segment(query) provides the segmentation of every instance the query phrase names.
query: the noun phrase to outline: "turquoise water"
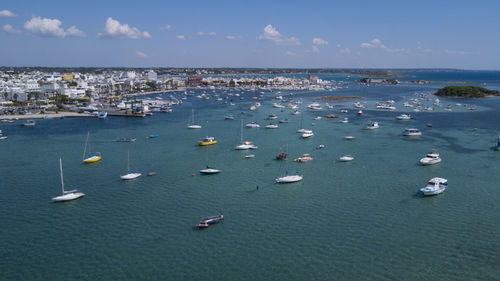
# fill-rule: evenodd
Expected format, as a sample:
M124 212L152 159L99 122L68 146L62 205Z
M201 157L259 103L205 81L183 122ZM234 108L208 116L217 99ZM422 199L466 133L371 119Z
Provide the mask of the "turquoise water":
M233 99L236 105L191 97L171 114L159 114L143 119L128 118L39 120L34 128L2 123L0 127L9 139L0 143L1 166L0 199L0 280L346 280L491 280L500 277L499 153L491 149L499 135L500 99L464 100L440 100L443 105L453 104L453 111L418 112L404 111L402 102L416 93L431 93L439 84L364 87L359 85L350 85L334 92L294 92L294 98L303 100L300 117L271 107L273 94L267 92L258 111L249 112L250 98L259 92L244 92L245 100ZM395 113L367 108L361 118L357 116L351 102L332 102L335 110L309 111L304 107L320 95L360 95L369 104L394 98L398 109ZM273 160L281 148L287 149L292 159L309 152L314 160L308 163L288 163L288 169L305 175L302 182L286 185L274 185L274 178L284 172L286 164ZM53 204L49 199L60 194L58 157L63 157L65 183L86 193L86 197L72 202ZM245 123L255 121L261 124L261 129L243 129L245 139L253 141L260 148L252 151L233 151L240 138L240 121L223 120L227 113L239 116L242 111ZM448 178L450 187L443 195L427 198L421 197L417 190L434 176ZM89 165L81 164L86 132L90 131L91 150L102 152L103 161ZM219 213L225 214L225 221L201 232L191 228L200 218ZM421 167L417 161L433 148L440 152L444 162L430 167ZM341 124L338 119L313 120L313 116L334 113L345 107L351 123ZM143 173L142 177L125 183L118 178L127 170L127 150L130 150L131 168ZM271 112L291 121L275 130L263 128ZM302 118L303 126L314 130L315 137L303 141L296 132ZM188 130L186 126L191 114L191 108L195 108L195 117L204 127L200 130ZM407 138L400 135L407 126L422 129L423 137ZM196 142L207 135L215 136L219 143L210 147L198 147ZM208 164L222 170L217 176L202 176L197 173ZM395 116L403 112L409 112L416 118L409 121L396 121ZM378 131L367 131L362 128L371 120L381 123ZM355 156L354 162L342 163L336 160L345 153ZM123 137L137 137L136 143L118 143L113 140ZM476 105L477 110L470 111L454 105L458 102ZM357 136L355 141L344 141L346 135ZM252 159L243 159L248 152L257 155ZM148 135L157 133L159 138L145 139ZM327 146L321 150L314 149L320 144ZM145 176L154 170L157 176Z

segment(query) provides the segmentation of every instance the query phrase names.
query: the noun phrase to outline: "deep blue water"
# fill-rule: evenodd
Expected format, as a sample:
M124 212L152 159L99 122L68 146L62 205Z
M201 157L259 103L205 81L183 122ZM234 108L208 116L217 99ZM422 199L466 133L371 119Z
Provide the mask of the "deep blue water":
M199 89L171 114L158 114L142 119L131 118L39 120L33 129L1 122L0 128L10 139L0 142L0 223L0 280L361 280L495 280L500 276L500 210L499 205L500 153L491 149L500 134L500 99L461 100L441 99L441 105L452 105L452 113L442 110L414 112L402 106L403 102L422 93L429 94L450 78L444 73L422 75L439 81L429 85L365 86L351 83L333 92L280 92L283 96L301 100L301 115L290 115L291 111L272 108L276 91L267 91L258 101L263 105L255 112L247 110L261 90L240 92L244 99L233 97L234 106L213 100L200 100L193 96L207 90ZM361 96L369 106L360 118L350 102L329 102L336 107L318 112L305 109L306 105L324 95ZM60 194L58 157L63 157L65 182L68 188L75 187L86 193L84 198L69 203L53 204L49 199ZM436 176L447 178L450 186L444 194L424 199L417 191L431 178ZM240 139L240 120L260 122L261 129L243 129L245 139L253 141L260 148L250 152L232 150ZM102 152L103 161L90 165L80 164L88 130L92 150ZM201 217L223 213L226 221L202 231L195 231L192 227ZM288 170L300 172L304 177L303 182L287 185L274 185L274 178L282 174L288 164ZM292 159L309 152L314 160L308 163L284 163L273 159L281 150L286 148ZM440 152L444 162L426 168L418 165L418 160L433 148ZM339 112L339 108L348 108L349 124L341 124L338 119L313 120L313 116ZM118 179L127 168L127 150L130 150L131 167L144 175L127 183ZM275 130L263 128L271 112L291 121ZM303 141L296 132L302 119L303 126L314 130L315 137ZM397 111L375 110L374 103L394 99ZM400 136L407 126L422 129L423 136L413 139ZM210 147L200 147L195 143L206 135L215 136L219 143ZM197 173L208 164L223 170L219 175L202 176ZM186 128L193 107L202 130L190 130ZM380 122L380 129L372 132L362 129L369 120ZM394 120L396 115L410 112L415 118L407 122ZM336 160L345 153L355 156L354 162L342 163ZM122 137L137 137L135 143L118 143L113 140ZM477 110L471 111L456 103L474 105ZM225 114L234 114L236 121L223 120ZM357 136L355 141L344 141L346 135ZM482 82L473 75L462 80ZM257 155L252 159L243 159L248 152ZM488 72L483 81L494 83ZM149 134L158 134L159 138L145 139ZM150 170L158 174L153 177L145 176ZM320 144L327 146L320 151L315 148ZM228 93L216 90L222 97Z

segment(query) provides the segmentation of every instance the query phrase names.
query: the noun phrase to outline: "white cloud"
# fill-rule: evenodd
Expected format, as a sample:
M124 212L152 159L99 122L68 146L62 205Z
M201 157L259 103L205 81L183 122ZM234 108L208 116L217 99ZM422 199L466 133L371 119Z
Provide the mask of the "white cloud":
M44 37L60 37L62 38L68 36L85 37L86 35L85 33L74 26L72 26L65 31L61 26L62 22L57 19L53 19L37 17L34 17L30 20L25 22L24 28L31 33L37 35Z
M312 51L316 53L319 52L319 48L317 46L313 45L312 47Z
M135 27L131 27L127 24L120 24L120 22L109 17L106 22L104 31L98 33L97 37L108 38L119 39L123 38L134 39L144 39L142 38L148 39L152 37L147 31L142 32Z
M211 36L215 36L216 34L216 32L213 32L213 31L208 34Z
M170 30L171 29L171 25L165 25L167 26L163 26L159 29L164 30Z
M265 40L270 41L277 45L301 45L300 40L292 36L293 37L288 37L284 36L277 31L270 23L269 25L268 25L264 28L264 32L256 38L258 39L256 40Z
M86 37L86 33L80 30L74 26L72 26L66 30L66 35L71 36L82 37L82 38Z
M452 55L466 55L479 54L479 52L471 52L459 50L451 50L445 49L444 52L445 54Z
M291 51L287 51L286 54L286 55L293 56L297 54Z
M145 53L141 51L137 51L136 54L140 57L146 57L149 56Z
M351 50L350 49L346 47L347 48L340 49L340 51L339 52L343 54L350 54L351 52Z
M229 40L233 40L236 39L236 36L228 35L224 37Z
M0 17L16 17L17 15L12 12L8 10L4 9L5 10L1 10L0 13Z
M180 40L185 40L186 39L184 35L177 35L176 38Z
M315 45L328 45L328 42L320 38L315 37L314 39L313 37L312 43Z
M398 49L393 49L388 47L382 43L382 41L376 38L368 42L361 43L360 47L363 48L369 48L374 49L378 48L391 53L405 53L403 52L409 53L410 51L411 50L402 48Z
M200 36L204 35L204 32L200 32L202 31L196 33Z
M22 31L15 29L12 25L8 24L6 24L3 26L3 30L8 33L13 34L18 34Z

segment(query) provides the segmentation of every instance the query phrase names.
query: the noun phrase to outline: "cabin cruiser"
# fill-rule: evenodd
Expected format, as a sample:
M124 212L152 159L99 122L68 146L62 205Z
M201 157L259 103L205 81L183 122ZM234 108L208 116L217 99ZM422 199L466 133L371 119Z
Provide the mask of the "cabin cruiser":
M213 216L201 219L199 223L194 226L196 230L197 229L203 229L207 228L211 225L217 223L222 222L224 219L223 215L215 215L217 216Z
M214 137L206 136L203 140L199 141L198 140L198 145L201 146L206 146L216 144L217 142Z
M244 150L253 149L257 149L258 147L253 144L253 143L249 141L246 141L240 144L235 147L235 150Z
M354 157L350 155L345 155L341 157L340 156L339 161L343 162L347 162L355 160L354 159Z
M436 164L441 162L443 160L439 157L439 153L437 152L430 152L432 153L428 153L425 157L420 159L420 163L423 165L431 165Z
M309 138L313 136L314 136L314 134L312 130L305 130L302 135L302 138Z
M398 120L410 120L411 118L412 117L408 114L403 114L399 115L395 118Z
M422 134L420 130L415 128L408 128L403 132L403 136L421 136Z
M313 160L313 158L309 155L311 154L303 154L303 156L295 159L292 161L297 162L302 162L300 163L307 162Z
M251 123L246 124L246 127L251 128L260 128L260 125L255 122L251 122Z
M425 196L430 196L439 194L445 191L448 185L447 180L443 178L436 177L429 180L427 186L426 186L420 189L420 190L424 195Z
M277 129L278 127L278 125L276 124L271 124L273 123L266 125L265 128L270 129Z
M378 129L379 127L379 126L378 122L369 122L365 128L365 129L370 130Z

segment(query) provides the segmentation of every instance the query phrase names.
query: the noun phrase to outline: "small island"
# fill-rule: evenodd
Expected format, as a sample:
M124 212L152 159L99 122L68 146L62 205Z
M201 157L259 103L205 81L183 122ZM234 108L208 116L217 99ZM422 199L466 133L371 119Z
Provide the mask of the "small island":
M448 86L438 90L435 95L440 97L457 98L481 98L489 96L500 96L500 91L486 89L486 88L474 86Z

